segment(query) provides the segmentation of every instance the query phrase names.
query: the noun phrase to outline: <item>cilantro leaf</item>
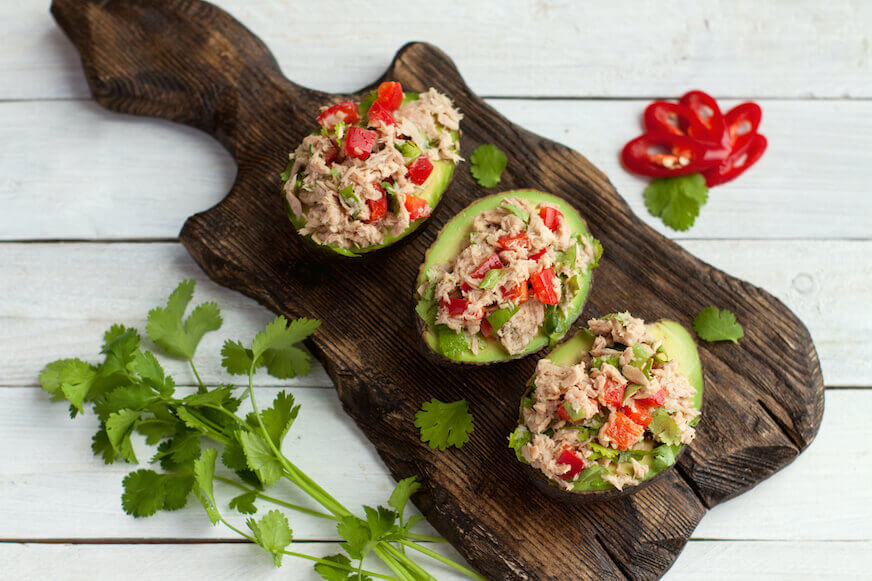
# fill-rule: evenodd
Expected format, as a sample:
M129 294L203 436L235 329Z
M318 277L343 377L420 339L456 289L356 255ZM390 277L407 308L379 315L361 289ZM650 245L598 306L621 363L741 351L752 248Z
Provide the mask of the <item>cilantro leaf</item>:
M125 512L135 517L146 517L154 514L163 507L166 499L166 489L161 475L152 470L146 469L140 469L128 474L123 480L122 506Z
M191 462L200 456L201 449L200 442L201 437L199 433L192 431L183 429L171 438L161 443L152 461L160 460L163 468L169 470L176 470L180 466Z
M166 493L163 510L172 511L182 509L187 503L188 497L193 488L194 482L194 475L189 474L168 474L162 475Z
M342 554L338 554L325 557L322 560L336 563L344 566L343 568L333 567L324 563L316 563L314 566L315 572L327 581L348 581L357 577L349 574L351 567L351 560L346 556ZM370 579L366 576L363 576L362 579Z
M95 367L79 359L64 359L49 363L40 373L40 380L42 388L53 395L53 399L57 400L65 398L70 402L73 408L79 412L84 412L83 403L94 384L97 375Z
M100 408L101 414L116 412L125 409L130 409L141 410L158 399L157 394L146 385L137 383L117 387L106 396L105 402L101 402Z
M397 513L383 506L379 506L375 509L368 506L363 506L368 526L370 530L370 537L375 540L379 539L392 528L397 517Z
M695 332L699 338L709 342L728 340L738 344L738 340L744 336L744 331L742 326L738 323L734 314L726 309L720 310L715 307L711 306L703 309L695 318L693 322L693 327Z
M411 476L398 481L396 486L390 496L388 503L392 508L396 509L400 523L403 523L404 510L409 501L411 496L421 488L421 483L419 483L416 476Z
M163 368L151 351L137 351L134 355L132 362L128 366L130 370L138 375L146 385L157 391L162 395L166 397L172 396L175 390L175 383L172 377L166 376Z
M492 144L484 144L476 148L470 157L471 166L470 171L472 175L482 187L488 188L492 188L500 181L501 175L507 165L507 157L502 151Z
M196 485L194 489L194 493L205 509L212 524L217 524L221 518L214 495L213 484L217 452L214 448L210 448L203 451L200 457L194 461L194 474Z
M196 393L186 396L183 400L187 406L217 405L222 405L231 397L233 388L232 386L223 385L208 391L200 393Z
M662 470L674 464L676 459L677 452L680 448L680 446L671 446L664 444L654 448L655 455L653 461L653 467L657 470Z
M140 418L142 413L138 410L125 409L111 414L106 422L106 430L109 441L113 447L124 460L131 463L137 462L130 439L130 436L135 426L136 421Z
M300 409L299 405L295 405L294 396L282 390L275 398L272 406L261 413L261 419L272 442L280 449L283 439L295 420ZM255 418L251 418L255 423L252 425L259 426Z
M663 407L655 409L651 414L652 418L648 428L657 440L671 446L681 444L681 431L675 421Z
M226 369L228 373L235 375L244 375L248 373L252 362L253 355L251 350L247 349L238 341L226 340L221 352L222 356L222 366Z
M249 468L255 472L264 485L270 486L278 480L282 472L282 465L263 438L260 434L245 431L239 434L239 438L246 457Z
M686 231L692 226L699 213L699 208L706 203L708 195L708 189L702 174L691 174L689 175L655 179L649 184L644 193L646 207L651 215L661 217L665 225L677 231Z
M363 559L372 547L372 540L370 528L366 522L355 516L351 515L342 518L337 525L337 530L340 536L346 541L341 545L346 552L354 559Z
M509 447L514 450L515 453L518 460L526 463L521 451L524 446L532 440L532 434L525 426L520 425L508 436L509 443Z
M243 514L252 514L256 513L257 509L253 502L257 499L257 491L252 490L241 494L231 499L229 503L229 507Z
M269 373L275 377L283 379L308 374L311 367L309 354L295 346L316 331L320 325L320 321L313 319L301 318L288 322L284 316L279 316L269 323L263 331L257 334L252 344L251 351L258 366L266 365Z
M101 424L100 428L92 438L92 443L91 447L95 456L98 455L102 456L105 464L112 464L119 458L118 454L112 446L107 434L105 424Z
M459 448L469 440L469 434L474 430L473 418L468 409L467 402L463 400L447 403L434 399L423 404L420 411L416 412L414 425L420 429L422 441L427 443L434 449L444 450L450 446L454 446Z
M183 280L169 296L166 307L157 307L148 312L148 324L146 329L151 340L170 356L185 359L192 358L197 346L205 333L220 328L222 321L219 308L213 301L198 305L183 323L182 317L194 294L195 280Z
M232 437L225 446L221 458L224 465L228 468L235 471L248 470L248 466L244 450L239 442L238 437L239 432L235 432L236 436Z
M270 510L259 522L252 518L248 519L247 524L254 534L258 544L273 555L274 562L277 567L281 566L282 552L291 543L293 535L286 516L278 510Z

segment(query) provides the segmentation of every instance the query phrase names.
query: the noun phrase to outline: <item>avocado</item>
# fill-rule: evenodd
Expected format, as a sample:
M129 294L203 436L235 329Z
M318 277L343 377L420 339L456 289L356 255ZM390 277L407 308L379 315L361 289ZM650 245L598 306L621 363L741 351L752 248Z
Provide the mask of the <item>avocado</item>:
M527 356L561 340L581 313L590 289L594 264L570 283L578 288L566 315L551 309L539 331L522 352L514 355L510 354L497 339L480 337L478 354L473 354L468 345L459 349L454 336L446 346L439 338L447 336L433 324L433 314L438 306L432 296L419 296L416 291L416 321L424 352L440 361L471 364L491 364ZM514 190L481 198L468 206L448 222L439 233L435 241L427 251L416 281L416 290L425 282L431 267L449 261L463 249L472 227L473 220L484 211L499 207L506 198L524 198L534 204L545 202L555 204L563 215L574 235L587 237L591 244L598 248L599 244L590 234L585 221L574 207L565 200L548 193L532 190ZM515 312L510 308L495 311L488 319L495 330L504 324Z
M652 454L636 459L649 465L649 471L638 485L625 487L621 492L600 477L604 470L599 464L582 472L573 491L564 490L538 470L525 463L519 455L518 459L522 462L525 472L535 485L547 495L558 500L575 504L599 502L634 493L651 483L659 475L664 473L674 462L667 465L654 463ZM663 319L646 325L654 339L662 341L662 346L669 359L677 361L678 369L696 389L693 406L701 411L703 389L702 368L696 344L690 333L680 324L672 320ZM580 362L593 343L594 336L589 330L584 329L552 351L548 356L557 365L572 365ZM534 386L532 377L523 396L519 416L519 425L523 425L523 407L529 404ZM678 444L669 448L676 461L687 446Z

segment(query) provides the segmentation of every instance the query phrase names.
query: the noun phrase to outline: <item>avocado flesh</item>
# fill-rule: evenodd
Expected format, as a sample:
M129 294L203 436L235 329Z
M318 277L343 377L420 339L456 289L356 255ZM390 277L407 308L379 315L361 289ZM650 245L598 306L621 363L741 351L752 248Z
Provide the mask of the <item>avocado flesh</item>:
M695 342L689 332L680 324L671 320L663 319L646 325L654 340L662 340L662 346L669 358L676 361L680 372L687 377L691 385L696 388L693 405L697 409L701 409L703 385L701 364ZM584 329L555 349L548 356L555 364L567 366L579 363L584 355L593 345L594 335L588 329ZM600 478L596 478L574 488L574 492L588 492L613 489L614 487ZM657 470L653 464L653 454L636 459L641 463L649 465L649 471L642 480L647 480L666 470L668 466ZM675 448L676 457L685 446L682 445Z
M432 213L450 183L455 167L455 163L445 160L441 160L433 163L434 168L427 180L422 184L422 189L417 195L426 201L430 207ZM414 232L427 218L420 218L410 222L409 227L398 235L386 231L384 240L381 244L360 248L342 248L332 245L318 244L319 247L329 249L340 255L354 258L362 255L388 246ZM291 221L298 230L305 225L305 210L303 216L295 216L286 203L285 206Z
M575 209L563 199L548 193L532 190L514 190L486 197L473 203L459 213L443 227L432 246L428 250L419 272L416 288L425 282L427 272L431 267L449 261L462 250L467 240L475 217L485 211L498 207L504 199L512 197L523 198L535 204L546 202L556 204L575 235L581 234L590 235L585 221ZM553 340L559 340L563 335L556 337L549 337L542 327L521 353L510 355L497 339L480 337L480 348L477 355L468 350L455 357L449 357L441 351L436 330L431 326L427 326L422 337L430 349L441 356L454 361L473 363L492 363L525 356L538 351L547 346ZM579 275L579 288L566 314L567 330L580 314L588 295L592 276L592 268Z

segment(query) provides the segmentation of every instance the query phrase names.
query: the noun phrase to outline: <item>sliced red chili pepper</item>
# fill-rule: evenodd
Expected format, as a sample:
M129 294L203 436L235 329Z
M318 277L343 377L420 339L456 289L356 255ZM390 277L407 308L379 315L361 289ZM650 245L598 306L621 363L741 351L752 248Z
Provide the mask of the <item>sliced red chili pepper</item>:
M375 133L366 129L357 126L353 126L348 129L344 144L345 155L363 160L368 158L372 150L376 137Z
M646 427L652 422L652 417L647 408L643 406L640 406L636 403L630 403L630 405L622 407L619 411L631 419L635 423L641 425L642 427Z
M527 282L522 282L507 290L503 288L503 299L520 304L529 300L529 286Z
M317 119L318 123L329 130L333 128L340 121L349 125L358 122L360 119L358 107L353 101L348 100L341 102L326 109L318 115Z
M481 320L480 328L482 335L486 338L493 338L493 327L485 317Z
M651 133L663 132L681 135L700 134L704 130L693 111L689 107L679 104L662 101L655 101L648 106L643 114L645 131Z
M492 254L468 275L473 279L482 279L489 270L502 268L503 266L502 262L497 254Z
M377 102L381 103L387 110L392 112L399 108L403 100L403 91L400 83L396 82L385 82L380 84L377 91Z
M529 246L529 238L525 232L522 232L515 236L503 236L497 240L498 245L504 250L512 251L512 250L516 251Z
M757 132L762 116L762 109L756 104L751 102L747 102L736 106L724 115L726 130L730 146L733 152L747 145L747 144Z
M408 177L414 184L419 185L424 184L433 171L434 167L429 158L425 155L419 155L411 164L407 166Z
M410 220L414 220L430 216L431 210L426 200L410 194L406 194L404 205L409 212L410 216Z
M584 469L585 464L585 460L575 452L574 452L570 446L564 445L561 453L556 460L558 464L568 464L571 469L559 477L565 480L571 480Z
M553 269L549 267L541 270L530 277L530 282L539 301L544 304L551 305L555 305L559 303L559 299L554 288L554 281L555 277Z
M450 316L458 316L464 313L469 305L469 301L461 298L452 298L447 301L442 301L441 304L447 311Z
M666 133L647 133L627 143L621 153L622 162L629 171L637 174L655 178L685 175L702 172L719 164L728 156L728 150L718 145L699 141L691 137ZM664 152L653 152L653 148L659 148Z
M375 100L367 113L368 119L368 126L373 127L379 124L392 125L396 125L396 121L386 107L379 102Z
M552 231L556 231L560 225L560 221L563 217L561 212L552 207L546 206L541 208L539 214L545 225L547 227Z
M695 90L687 93L679 99L679 104L689 108L694 114L699 122L699 128L688 127L688 135L699 140L722 144L728 146L724 117L716 101L713 97L702 91Z
M530 256L530 259L537 261L546 253L547 249L548 248L543 248L534 254Z
M665 400L666 393L665 389L661 389L652 396L648 398L640 398L635 400L635 404L647 407L653 407L662 406Z
M745 146L733 152L726 160L716 167L703 172L707 186L712 187L731 181L743 173L761 157L767 148L767 140L763 135L754 134Z
M378 200L367 199L366 202L370 210L370 215L366 222L367 223L371 223L379 219L385 215L387 211L387 197L382 187L378 184L376 184L376 188L381 191L381 196Z

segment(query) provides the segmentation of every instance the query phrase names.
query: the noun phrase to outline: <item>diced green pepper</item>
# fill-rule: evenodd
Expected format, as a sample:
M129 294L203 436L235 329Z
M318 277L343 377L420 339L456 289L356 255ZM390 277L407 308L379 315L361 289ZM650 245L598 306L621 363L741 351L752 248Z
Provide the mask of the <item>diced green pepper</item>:
M349 185L339 191L339 195L341 196L345 203L351 211L352 218L356 218L361 210L361 204L359 199L353 190L353 185Z
M544 331L550 338L550 342L552 346L564 336L570 325L570 323L558 305L549 305L546 309L543 323Z
M604 425L605 421L605 417L598 414L583 422L584 426L595 430L600 428Z
M625 406L630 399L632 395L644 387L644 386L637 384L630 384L625 388L624 397L622 404Z
M452 359L456 359L470 348L469 342L467 336L462 332L456 332L445 325L437 325L436 329L440 350L443 354Z
M619 363L620 355L616 354L613 354L606 357L592 357L591 367L597 369L601 368L604 363L607 363L613 366L617 367Z
M520 306L518 305L512 305L512 306L499 309L490 314L487 319L494 331L497 332L504 324L508 322L515 313L519 310Z
M396 147L407 161L412 161L421 155L421 150L411 141L404 141Z
M591 442L588 444L592 451L592 455L587 458L591 460L597 459L603 457L611 459L617 458L619 454L619 450L604 447L594 442Z
M569 401L564 401L563 404L564 409L570 418L573 423L578 422L585 420L584 414L583 410L574 410L571 405Z
M500 208L501 208L516 216L526 223L530 223L529 222L530 217L528 212L522 208L516 205L504 201L500 204Z
M490 269L485 275L479 284L478 288L483 289L490 289L495 287L500 278L502 269Z

